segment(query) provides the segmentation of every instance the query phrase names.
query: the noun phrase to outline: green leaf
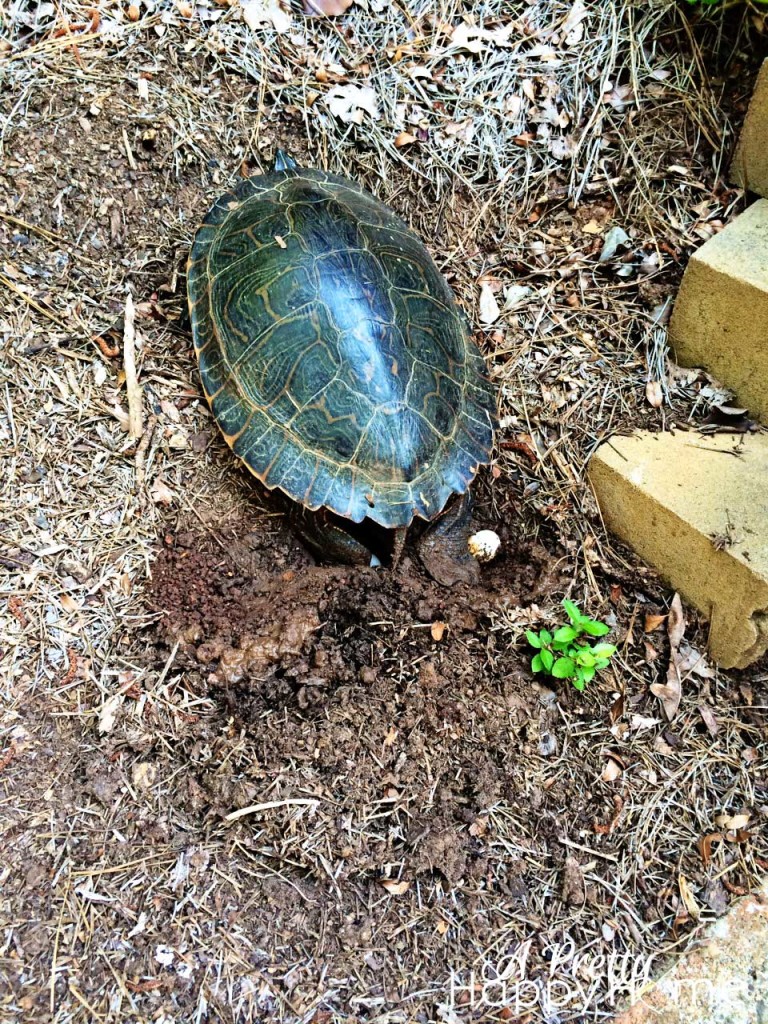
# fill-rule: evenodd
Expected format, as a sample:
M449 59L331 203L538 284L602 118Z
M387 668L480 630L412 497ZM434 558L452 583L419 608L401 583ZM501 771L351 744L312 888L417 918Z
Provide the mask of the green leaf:
M564 652L569 651L572 645L570 641L563 641L559 642L554 639L550 646L552 650L560 652Z
M553 653L549 650L543 648L539 656L546 672L550 672L552 668L555 659Z
M534 673L539 672L543 670L543 665L541 656L540 652L533 657L531 664L531 668Z
M585 687L585 681L581 678L575 677L571 680L574 687L579 691L583 691Z
M569 600L566 599L562 601L562 605L567 613L569 618L574 625L578 624L582 618L582 614L576 604Z
M543 645L547 645L551 644L552 640L552 634L547 630L540 630L539 637Z
M595 659L592 652L589 648L585 647L580 649L576 652L574 660L580 665L586 667L592 667L595 663Z
M595 672L595 668L586 666L581 670L581 678L586 682L590 682L594 678Z
M576 666L573 660L567 657L561 657L555 661L551 670L551 674L556 678L564 679L573 677L576 672Z
M594 668L597 670L601 670L607 667L610 661L606 658L598 658L595 662Z
M587 619L582 622L583 629L588 635L597 637L605 635L610 632L610 628L607 624L597 621Z
M554 636L554 642L561 643L569 642L575 639L579 633L571 626L564 625L555 631Z
M601 643L593 646L592 651L596 658L604 659L608 659L616 652L617 648L615 645L606 643Z
M536 635L533 631L527 629L526 634L527 641L533 648L537 649L541 648L542 644L540 637Z

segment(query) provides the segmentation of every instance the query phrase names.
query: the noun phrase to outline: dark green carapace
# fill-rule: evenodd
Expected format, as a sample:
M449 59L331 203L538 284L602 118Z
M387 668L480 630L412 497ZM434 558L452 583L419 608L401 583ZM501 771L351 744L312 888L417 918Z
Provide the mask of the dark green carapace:
M479 466L490 461L495 402L482 357L470 339L451 292L422 243L388 208L349 180L316 170L302 169L281 155L273 173L248 179L216 202L197 233L188 264L188 290L191 324L204 389L217 423L233 450L268 488L278 488L308 510L326 509L358 524L367 518L387 528L404 528L417 516L430 521L440 513L452 493L465 493Z

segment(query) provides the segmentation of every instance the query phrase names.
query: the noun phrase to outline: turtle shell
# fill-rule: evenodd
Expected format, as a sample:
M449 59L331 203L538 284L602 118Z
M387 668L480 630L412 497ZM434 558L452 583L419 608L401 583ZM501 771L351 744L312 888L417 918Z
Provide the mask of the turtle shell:
M430 520L441 511L452 492L465 492L480 465L490 460L495 402L482 357L472 342L451 291L422 243L391 210L349 180L316 170L293 168L247 179L217 201L198 230L188 262L188 297L193 335L204 390L218 424L232 449L268 488L277 488L310 509L326 508L357 523L367 517L388 528L407 526L415 516Z

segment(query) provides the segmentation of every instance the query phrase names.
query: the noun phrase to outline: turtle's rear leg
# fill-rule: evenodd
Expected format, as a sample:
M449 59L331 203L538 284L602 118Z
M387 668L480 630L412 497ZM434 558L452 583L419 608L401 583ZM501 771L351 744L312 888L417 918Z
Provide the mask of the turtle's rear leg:
M419 539L417 549L421 561L430 576L445 587L460 582L474 584L479 583L480 575L478 563L469 552L468 541L471 530L471 518L473 502L468 491L450 503L448 507Z
M313 511L295 505L289 512L289 518L293 528L307 548L321 561L366 566L382 564L374 552L349 532L338 518L323 508Z

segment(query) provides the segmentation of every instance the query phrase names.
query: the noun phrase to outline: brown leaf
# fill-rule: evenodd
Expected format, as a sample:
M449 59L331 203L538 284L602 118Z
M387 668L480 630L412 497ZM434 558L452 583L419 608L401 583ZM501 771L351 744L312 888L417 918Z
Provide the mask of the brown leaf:
M712 844L725 838L722 833L710 833L706 836L701 836L698 841L698 851L701 855L701 859L706 868L712 859Z
M650 686L651 693L660 699L665 714L668 720L672 721L678 711L682 693L680 668L681 662L679 647L684 636L685 622L681 601L679 595L675 594L671 605L667 623L670 646L670 661L668 666L666 683L655 683Z
M687 879L684 875L680 874L678 880L680 895L682 901L690 917L697 921L700 918L701 912Z
M170 505L174 498L174 494L164 482L161 477L157 477L153 483L150 491L150 495L153 501L158 504Z
M749 814L744 813L732 814L734 815L724 814L719 815L715 818L715 822L719 827L729 831L737 831L744 828L749 823Z
M433 640L437 642L441 641L444 635L446 628L446 623L441 621L436 621L431 624L430 631Z
M304 13L310 16L329 17L334 17L342 15L352 4L353 0L302 0L302 4Z
M392 746L396 740L398 733L397 729L393 726L392 726L385 737L383 743L385 747Z
M668 634L671 646L678 648L684 636L686 625L681 601L679 594L675 593L668 616Z
M705 704L701 704L698 709L701 716L711 736L717 735L719 728L719 724L711 708Z
M394 142L396 148L401 148L417 141L417 137L409 132L405 131L402 131L395 137Z
M614 701L609 710L609 715L611 724L614 724L622 718L624 714L624 697L621 693Z
M578 861L573 857L567 857L564 866L561 895L564 902L573 905L582 903L585 895L585 885L582 870Z
M666 615L650 614L645 614L644 630L646 633L655 631L657 629L663 624L667 617Z
M678 671L683 675L693 673L705 679L715 678L716 674L715 670L708 662L706 656L686 643L682 643L680 647L680 662L678 666Z
M681 687L679 679L677 679L671 683L655 683L650 686L650 690L652 694L660 699L665 714L669 722L673 720L678 710L681 697ZM670 670L676 671L671 663Z
M645 657L646 663L651 664L656 661L659 656L658 651L648 640L644 641Z
M384 878L380 879L380 883L385 890L392 895L402 895L410 888L410 882L406 880L400 880Z
M646 398L650 405L655 408L660 408L663 403L663 394L661 384L659 381L649 381L646 385Z
M619 763L613 757L609 756L601 775L602 781L608 782L612 782L619 778L622 773L622 769Z

